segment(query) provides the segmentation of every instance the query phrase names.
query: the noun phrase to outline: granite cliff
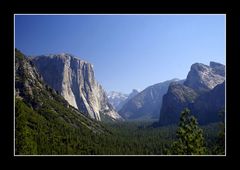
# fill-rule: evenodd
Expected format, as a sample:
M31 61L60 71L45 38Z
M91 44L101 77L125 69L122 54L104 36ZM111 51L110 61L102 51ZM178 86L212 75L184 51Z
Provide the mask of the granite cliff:
M112 106L108 101L105 91L102 87L95 79L93 68L93 65L85 61L74 56L69 54L63 53L64 54L42 56L32 57L31 60L36 66L39 72L42 76L45 82L59 93L67 100L69 104L78 109L86 115L90 117L99 121L103 119L109 118L113 120L122 120L121 116L116 112Z
M163 102L162 107L160 113L160 120L159 118L160 125L176 124L178 122L181 111L185 108L188 107L197 118L200 124L206 124L211 122L215 122L220 120L219 116L219 112L225 107L225 66L219 63L214 62L210 62L209 66L200 63L196 63L192 65L186 79L183 84L174 84L176 83L170 85L167 93L163 97Z

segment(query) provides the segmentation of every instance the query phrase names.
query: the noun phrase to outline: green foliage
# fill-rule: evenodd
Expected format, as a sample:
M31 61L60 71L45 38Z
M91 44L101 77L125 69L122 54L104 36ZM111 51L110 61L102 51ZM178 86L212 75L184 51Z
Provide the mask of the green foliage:
M32 154L42 154L46 155L59 154L89 154L89 145L91 138L95 135L97 136L96 131L95 133L81 123L77 122L79 119L87 125L88 124L87 120L84 120L78 117L72 117L72 119L77 119L73 121L71 118L65 120L54 111L46 109L39 110L39 113L33 110L29 107L20 99L16 99L16 154ZM77 128L76 123L78 126Z
M16 58L14 58L18 61L15 62L20 62L18 60L23 60L24 59L24 55L22 54L20 50L16 49L15 50L15 54Z
M213 154L222 155L226 154L225 153L225 127L224 123L220 123L220 130L218 134L218 137L216 139L216 144L214 148Z
M96 126L92 121L92 130L87 128L80 123L74 122L78 119L87 125L89 121L71 115L67 112L60 112L67 115L65 119L52 110L48 110L47 108L42 109L37 112L32 110L33 109L29 107L21 100L16 98L16 154L57 155L66 155L70 154L77 155L91 155L89 154L98 155L156 155L169 154L168 149L171 145L172 141L176 139L176 126L158 127L153 127L151 122L132 122L104 123L98 122ZM218 124L210 127L205 127L206 133L211 143L211 139L215 139L214 135L218 130L214 127L218 127ZM94 126L99 129L103 130L100 132L94 131ZM58 106L60 110L64 110L61 106Z
M136 122L130 121L132 122L125 122L111 123L103 124L112 132L112 136L107 136L106 140L108 141L108 147L111 148L111 153L119 155L160 155L164 154L164 148L170 145L172 140L175 139L175 134L176 126L160 127L153 127L152 124L154 122Z
M204 146L204 142L203 131L202 129L198 127L198 123L195 117L190 114L190 110L188 109L184 109L181 114L179 126L176 133L177 139L177 141L173 142L173 143L170 150L170 154L179 155L197 155L206 154L207 151L205 147Z
M96 142L91 140L94 136L98 136L102 133L108 133L104 127L96 122L84 116L77 110L69 105L66 100L49 87L45 85L26 57L18 51L16 51L16 72L15 87L18 92L15 98L15 117L16 121L15 138L15 142L16 154L22 154L20 155L31 154L45 155L54 154L89 154L95 152L88 148L95 148Z
M224 118L225 114L225 110L223 108L221 111L220 109L219 115L222 119L220 120L222 120L218 125L219 130L218 130L217 134L218 134L215 138L212 150L212 153L210 154L219 155L224 155L225 153L225 122Z
M34 121L37 115L34 114L34 113L25 103L18 99L16 99L16 115L15 113L16 119L16 154L36 154L37 152L37 145L35 141L34 142L34 138L36 135L35 130L31 128L35 122Z
M75 121L80 118L63 111L64 110L60 105L56 112L49 108L42 108L37 112L30 108L20 99L16 99L16 154L35 154L40 155L69 154L90 155L88 154L107 155L133 155L138 154L142 155L149 154L163 154L164 147L171 144L170 143L175 137L174 132L176 128L175 126L156 128L152 127L150 122L146 123L140 122L129 122L109 123L105 124L99 122L94 124L92 123L91 129L85 127L79 122ZM88 125L87 120L81 119L80 121L87 125ZM96 129L101 129L101 132L94 131L94 126L97 126ZM64 114L61 117L58 113ZM50 100L49 103L51 105Z

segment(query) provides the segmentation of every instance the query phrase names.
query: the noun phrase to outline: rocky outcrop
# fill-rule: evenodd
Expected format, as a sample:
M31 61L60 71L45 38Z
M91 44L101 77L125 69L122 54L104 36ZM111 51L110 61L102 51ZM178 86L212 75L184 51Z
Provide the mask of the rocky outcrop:
M178 123L180 116L180 112L185 108L189 106L189 104L194 102L194 101L198 96L198 94L192 89L184 85L177 83L171 83L166 94L163 96L163 100L162 105L160 117L160 123L161 125L174 124Z
M93 65L85 61L71 55L63 53L59 55L53 55L33 57L32 60L46 83L54 89L64 97L69 103L71 105L92 118L100 121L102 116L106 117L107 116L114 120L118 120L122 119L120 115L116 112L108 101L106 94L100 84L96 81L94 76Z
M225 66L218 63L212 62L211 61L210 66L208 66L200 63L196 63L191 66L191 70L190 71L184 84L185 85L195 90L199 93L205 92L211 90L217 85L222 83L225 79L224 74L225 76Z
M225 66L219 63L218 63L211 61L210 63L210 67L211 67L213 72L216 74L220 75L224 77L225 75Z
M32 62L23 54L19 51L20 50L15 49L15 92L16 98L23 98L28 102L30 102L30 100L33 104L32 100L34 97L34 93L35 89L41 89L45 88L43 82L42 78L38 73Z
M167 94L163 98L163 102L159 121L161 125L175 124L179 121L179 117L182 110L187 106L191 111L198 119L199 123L204 124L211 122L214 122L219 120L218 112L225 106L225 90L224 86L225 82L225 66L221 64L214 62L210 62L210 66L205 65L200 63L196 63L192 65L187 77L186 81L181 85L174 84L170 85Z
M15 142L16 140L15 151L15 155L28 155L32 154L37 155L48 154L57 153L62 154L62 151L67 147L71 148L71 150L76 148L71 146L66 143L66 139L71 137L73 143L76 143L76 138L72 138L73 135L78 135L78 139L84 139L77 142L81 146L85 144L83 141L89 140L89 137L81 134L89 134L94 135L98 134L105 135L109 134L106 128L101 124L83 114L73 107L60 95L53 89L46 85L41 76L38 72L34 64L22 53L19 50L15 49L15 108L14 112L15 128ZM57 142L49 139L54 136ZM57 148L52 146L54 141L54 146L60 146ZM48 149L51 148L51 151Z
M197 99L192 105L188 107L192 110L192 112L197 119L200 124L205 124L209 122L216 122L222 120L223 117L219 114L220 111L225 109L225 82L222 82L224 83L218 85L212 90L200 96Z
M157 119L159 118L159 114L162 103L162 99L163 95L167 92L168 87L171 82L178 81L178 79L174 79L172 80L171 80L156 84L148 87L131 99L125 104L119 112L119 113L123 118L132 120L141 119L145 119L143 120L150 119Z

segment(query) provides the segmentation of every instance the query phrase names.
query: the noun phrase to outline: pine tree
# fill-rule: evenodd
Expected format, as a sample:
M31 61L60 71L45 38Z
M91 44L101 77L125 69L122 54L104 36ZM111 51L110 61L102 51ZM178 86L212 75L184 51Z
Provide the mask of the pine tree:
M181 113L180 121L179 126L176 133L177 141L175 141L172 145L170 150L170 154L179 155L199 155L204 154L206 153L206 149L204 146L204 140L203 133L202 129L198 127L198 123L196 118L190 114L190 110L186 108Z
M225 153L225 110L224 107L221 111L220 109L219 116L221 118L221 122L219 124L219 129L220 129L217 137L215 145L213 150L213 154L220 155L224 155Z

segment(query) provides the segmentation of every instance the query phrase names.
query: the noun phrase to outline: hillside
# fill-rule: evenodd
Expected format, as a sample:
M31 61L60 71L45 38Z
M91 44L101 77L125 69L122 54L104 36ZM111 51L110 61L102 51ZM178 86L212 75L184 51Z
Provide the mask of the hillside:
M108 134L108 132L102 125L87 117L70 105L69 105L67 101L54 90L44 83L41 77L36 70L32 62L19 51L15 50L15 65L16 71L15 76L15 104L16 140L16 154L84 154L89 153L89 144L93 145L94 141L91 140L92 136L100 134Z

